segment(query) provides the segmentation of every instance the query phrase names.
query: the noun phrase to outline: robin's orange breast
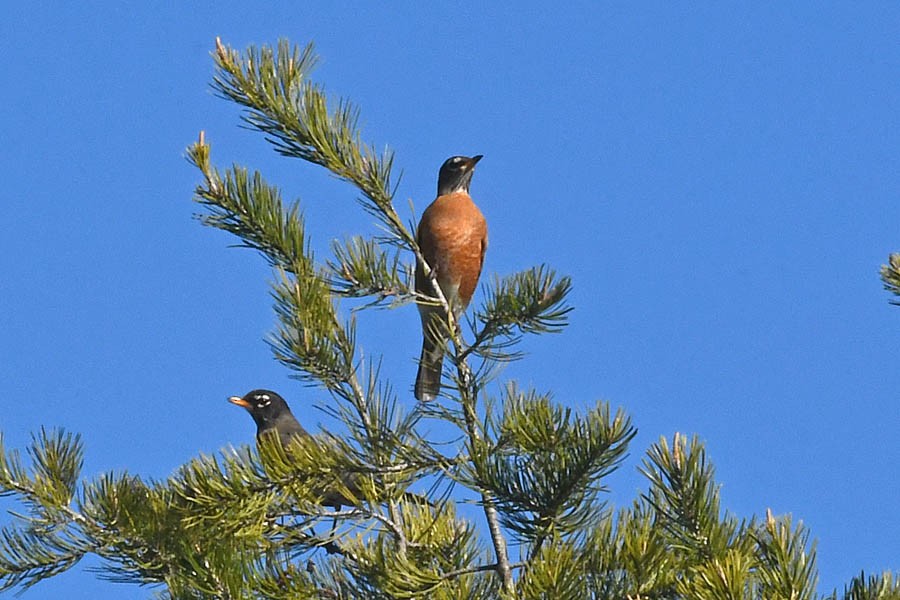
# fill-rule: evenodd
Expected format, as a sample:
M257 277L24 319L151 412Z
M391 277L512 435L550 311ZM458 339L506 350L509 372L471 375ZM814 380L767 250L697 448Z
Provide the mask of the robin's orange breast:
M418 232L418 241L426 262L435 270L442 291L448 299L460 304L456 309L464 309L473 296L481 271L487 243L487 226L484 216L468 195L463 192L454 192L437 198L423 213ZM416 279L416 290L424 294L433 295L430 285L421 270L417 268Z

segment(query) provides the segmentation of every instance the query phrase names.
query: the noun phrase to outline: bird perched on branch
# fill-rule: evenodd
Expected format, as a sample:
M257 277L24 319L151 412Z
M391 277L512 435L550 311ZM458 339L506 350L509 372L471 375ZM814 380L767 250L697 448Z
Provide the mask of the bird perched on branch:
M265 436L277 434L283 447L287 450L293 438L311 438L312 436L305 430L292 413L286 401L277 393L269 390L259 389L248 392L244 397L233 396L229 398L229 402L244 408L249 412L257 426L257 441ZM327 491L322 496L322 505L339 509L343 506L356 506L359 501L353 501L337 491ZM342 478L344 484L353 496L359 497L359 488L355 478L351 474Z
M427 277L421 265L416 266L415 292L430 297L436 296L432 280L436 280L456 319L463 314L473 295L482 269L487 243L487 225L484 217L469 195L469 189L475 167L482 155L472 157L454 156L445 161L439 170L437 197L424 211L417 230L417 240L425 261L433 272ZM445 326L447 315L441 305L418 304L422 324L423 342L415 388L415 397L421 401L430 401L436 398L440 390L443 358L446 341Z

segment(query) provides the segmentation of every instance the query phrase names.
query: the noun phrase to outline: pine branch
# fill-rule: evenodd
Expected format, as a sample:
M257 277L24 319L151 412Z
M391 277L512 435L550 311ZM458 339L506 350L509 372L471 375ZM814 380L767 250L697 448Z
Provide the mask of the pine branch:
M702 443L695 437L688 443L683 435L675 433L671 450L665 438L661 438L649 451L640 470L650 481L650 490L641 497L654 508L657 517L665 530L672 535L674 544L704 560L714 558L730 547L740 527L730 519L721 520L720 511L719 488L714 481L714 468L708 463Z
M571 288L571 279L567 277L558 278L553 270L541 266L503 278L495 277L491 288L486 290L487 299L483 308L474 315L471 328L476 329L475 322L482 326L477 330L474 341L461 355L460 360L473 352L493 360L511 360L522 356L516 353L510 353L505 350L518 342L523 333L556 333L568 324L568 313L573 309L564 303Z
M210 147L206 142L204 132L200 132L199 141L187 149L188 160L204 175L205 184L195 188L194 199L210 212L196 217L205 225L224 230L240 238L242 246L258 250L272 266L279 267L296 275L303 275L312 271L311 255L305 236L305 225L299 210L299 202L294 202L286 210L279 189L266 183L260 172L249 173L247 169L235 166L227 170L224 176L210 164Z
M405 489L412 477L440 473L452 466L452 462L438 452L418 434L417 427L423 415L419 406L406 410L389 384L380 384L378 366L371 366L363 383L368 413L365 419L361 418L355 406L344 404L337 404L325 407L324 411L347 425L352 443L331 435L328 440L338 447L341 454L351 457L357 468L363 472L377 476L386 489Z
M884 284L884 288L896 296L900 296L900 253L894 253L889 256L889 263L881 266L881 277ZM890 304L900 305L900 300L890 300Z
M424 257L418 244L414 242L412 247L416 256L416 262L430 282L433 296L441 307L446 318L446 332L453 350L451 357L456 369L455 383L460 395L458 403L462 414L463 430L467 437L467 445L470 456L475 457L484 454L487 447L483 430L480 426L476 408L481 384L475 376L465 358L467 347L462 338L455 313L433 274L433 270ZM508 554L507 544L500 525L500 518L495 501L485 490L481 492L481 502L495 553L498 574L503 583L504 592L512 594L514 587L513 577Z
M345 325L339 325L336 310L326 282L317 277L294 278L285 273L280 273L280 279L274 283L272 293L275 311L279 321L276 331L267 340L277 360L294 371L296 378L302 381L318 382L331 392L350 401L365 401L350 382L355 376L355 324L352 319Z
M404 531L402 536L381 537L353 547L360 559L354 566L360 579L368 582L375 588L394 597L407 598L474 597L497 597L472 591L485 589L484 583L479 581L478 573L497 570L494 565L476 563L482 554L476 543L477 537L473 527L464 521L457 519L452 505L446 505L442 511L422 513L422 507L402 502L399 506ZM410 543L407 552L398 552L397 539L407 539ZM464 589L473 595L463 594Z
M315 563L310 562L303 568L287 553L270 551L255 561L247 577L246 588L253 591L254 597L270 599L309 598L341 598L337 595L331 597L328 593L339 585L335 580L329 577L327 571L323 574Z
M214 90L222 97L235 102L246 109L243 119L248 126L263 133L279 153L323 166L339 178L355 185L364 193L360 200L366 210L379 219L393 237L406 247L415 242L393 209L390 176L394 154L389 149L379 154L372 147L361 143L358 125L359 112L348 100L340 100L335 110L329 115L327 99L322 89L308 80L310 72L318 61L311 43L301 52L282 39L276 49L264 46L258 49L251 47L243 54L224 46L217 37L215 56L217 72L213 84Z
M40 435L32 437L32 442L27 453L31 456L34 474L33 481L36 498L44 508L51 508L65 511L74 497L78 480L83 464L83 446L80 436L66 433L62 430L48 431L41 427Z
M641 503L636 502L628 509L620 510L614 518L607 513L589 530L582 551L588 583L594 598L674 598L675 586L682 573L677 556L666 543L663 536L649 513Z
M760 596L752 574L754 562L753 556L732 547L720 555L693 566L687 577L679 579L676 586L679 597L697 600L756 600L757 598L769 600L769 596Z
M762 596L767 599L776 600L810 600L814 598L817 580L815 565L815 546L809 546L809 534L801 524L794 529L791 528L791 520L788 516L777 521L769 510L767 510L764 528L756 537L759 564L757 572L761 583L760 587Z
M45 579L52 577L67 570L79 562L83 556L94 549L93 545L74 537L70 531L54 532L46 530L38 531L5 527L0 533L0 591L6 590L19 586L25 590Z
M462 356L466 349L453 313L435 278L431 278L433 289L442 306L447 317L448 330L454 351L453 356L457 372L455 380L460 394L459 401L465 426L468 450L473 459L478 456L484 456L487 446L483 429L480 425L476 409L480 385L467 362ZM482 490L481 502L495 553L497 573L502 581L505 593L512 593L514 587L512 571L509 559L506 540L501 529L501 520L494 497ZM430 273L427 263L416 246L418 263L425 266L425 273Z
M399 254L395 254L391 257L372 240L367 240L356 236L342 243L336 241L331 245L335 259L327 261L329 280L333 292L346 297L363 297L374 296L375 300L369 306L383 305L389 299L391 308L395 307L415 299L412 283L412 269L407 265L400 262Z
M527 565L517 588L521 598L549 598L565 600L580 600L588 597L588 581L583 575L585 567L582 557L575 544L553 537Z
M900 599L900 578L888 571L878 575L866 576L865 572L861 572L858 576L853 578L851 582L846 586L841 597L836 591L825 600L861 600L895 600Z
M355 342L355 327L352 320L346 324L341 324L326 278L316 266L315 259L306 241L304 226L296 202L289 211L284 212L278 189L266 183L258 172L249 177L246 170L235 167L227 172L224 178L210 165L209 147L202 132L199 141L187 149L189 159L204 174L205 184L195 189L195 199L209 209L211 214L200 218L204 224L225 230L239 237L244 246L259 250L281 275L273 285L274 308L281 324L268 342L278 360L297 372L297 378L306 381L318 381L333 393L357 405L362 413L366 401L356 377Z
M511 385L507 388L501 420L491 425L497 432L497 444L475 458L476 482L487 487L502 513L504 526L533 543L532 553L537 553L547 536L566 536L582 530L602 518L604 513L595 503L598 494L604 489L600 481L614 470L623 459L629 442L637 432L621 410L612 416L607 404L600 404L584 417L573 415L571 410L552 403L549 396L542 396L533 391L523 392Z
M85 523L85 518L71 507L83 461L83 448L79 437L60 430L48 431L42 428L39 435L33 436L27 453L31 459L31 473L25 468L17 453L6 453L0 434L0 495L14 495L30 510L28 515L17 515L21 525L17 527L5 527L0 534L0 590L21 586L26 589L43 580L69 569L87 553L95 550L95 545L85 538L81 528Z
M106 474L94 481L84 483L79 508L87 523L84 531L98 543L97 554L106 561L104 567L100 572L102 577L115 582L149 584L163 583L184 566L184 554L190 552L189 542L180 543L184 538L180 531L180 516L170 509L173 505L171 494L164 488L146 484L135 476Z

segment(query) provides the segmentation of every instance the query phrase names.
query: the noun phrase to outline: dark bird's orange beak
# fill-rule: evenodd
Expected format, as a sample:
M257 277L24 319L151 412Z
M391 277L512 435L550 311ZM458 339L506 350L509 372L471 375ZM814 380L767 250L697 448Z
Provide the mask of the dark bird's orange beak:
M251 405L247 401L240 397L233 396L227 399L231 403L244 408L250 411Z

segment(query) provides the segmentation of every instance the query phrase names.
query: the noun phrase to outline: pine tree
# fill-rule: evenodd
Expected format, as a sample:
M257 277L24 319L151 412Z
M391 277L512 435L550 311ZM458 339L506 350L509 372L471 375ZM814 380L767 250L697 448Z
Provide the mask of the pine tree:
M889 256L889 263L881 266L881 277L885 288L896 296L900 296L900 253L894 253ZM891 304L900 305L900 300L890 300Z
M435 403L413 403L382 377L380 362L358 348L356 321L378 312L364 310L426 301L447 304L436 285L433 298L417 297L410 280L415 265L425 266L414 232L393 208L392 155L360 142L356 107L343 99L330 109L323 88L309 79L316 60L312 47L293 48L286 42L240 53L216 42L214 90L244 108L243 123L264 134L280 154L314 163L360 190L359 204L381 225L382 235L337 241L324 262L313 256L298 203L285 204L278 188L244 167L214 168L204 135L188 149L188 158L202 176L194 198L202 207L201 223L227 232L265 258L276 274L272 288L278 324L268 341L275 356L299 380L321 386L330 393L332 414L346 426L347 435L325 434L314 443L294 444L286 450L273 435L258 445L195 458L164 481L148 481L127 472L83 481L81 437L59 430L38 432L23 456L0 445L0 494L14 497L23 507L0 532L0 589L25 589L70 568L88 553L102 558L101 575L113 581L154 585L163 598L370 598L737 599L796 600L816 598L815 548L806 529L788 516L743 519L722 511L714 470L699 439L676 434L651 446L642 464L648 487L630 506L614 509L604 499L606 477L621 465L636 430L625 412L602 403L580 415L543 393L508 382L499 398L488 393L502 363L521 358L516 346L525 335L559 332L568 324L570 280L544 265L488 282L483 305L459 324L447 309L447 394ZM900 598L900 584L889 574L857 577L836 599ZM437 419L458 430L461 443L450 449L420 435L421 423ZM324 489L357 496L355 505L334 510L320 504ZM478 522L458 514L463 489L480 498ZM897 294L897 269L892 258L891 284ZM348 474L358 483L352 492L346 484Z

